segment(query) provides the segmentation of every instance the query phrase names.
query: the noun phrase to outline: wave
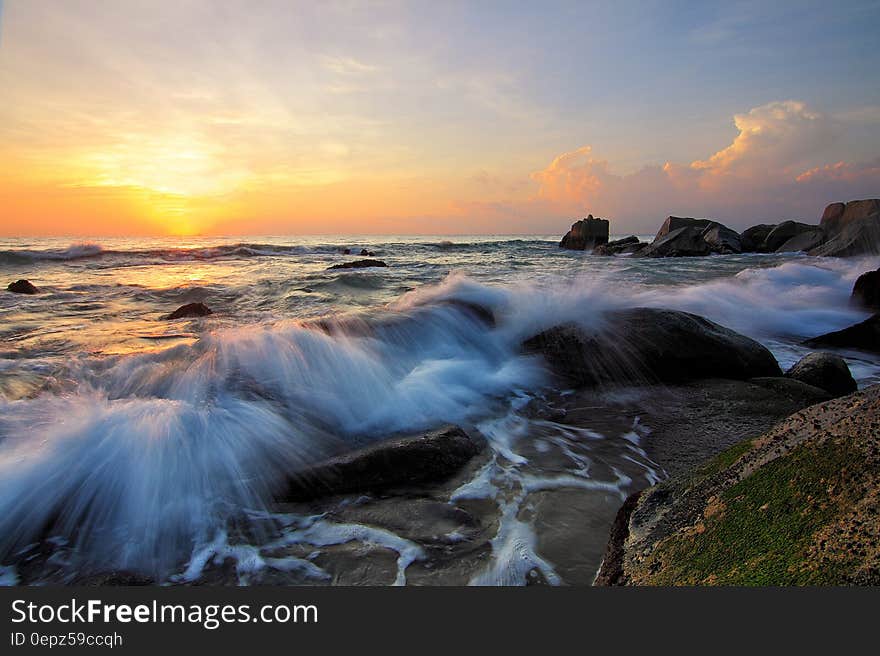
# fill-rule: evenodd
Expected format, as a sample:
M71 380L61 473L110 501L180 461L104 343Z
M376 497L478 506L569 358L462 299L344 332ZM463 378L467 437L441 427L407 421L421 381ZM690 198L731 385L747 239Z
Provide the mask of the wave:
M735 276L696 284L625 287L609 273L504 286L485 285L458 273L408 293L380 313L303 324L291 321L216 330L195 343L132 356L73 361L64 378L78 382L72 391L16 401L0 400L0 564L24 546L50 536L70 546L72 567L132 569L166 577L197 550L211 544L237 515L266 511L288 476L320 458L398 433L427 429L443 423L472 424L491 416L513 396L534 392L549 383L540 358L522 354L521 340L568 320L590 325L611 309L644 305L694 311L759 339L772 340L784 335L806 337L853 323L866 315L848 304L853 279L861 272L880 265L880 258L855 261L808 260L789 262L774 268L746 269Z
M44 260L49 261L63 261L94 258L98 257L105 253L101 245L92 243L73 244L66 248L60 249L31 250L27 249L7 250L0 250L0 263L18 264L23 262Z

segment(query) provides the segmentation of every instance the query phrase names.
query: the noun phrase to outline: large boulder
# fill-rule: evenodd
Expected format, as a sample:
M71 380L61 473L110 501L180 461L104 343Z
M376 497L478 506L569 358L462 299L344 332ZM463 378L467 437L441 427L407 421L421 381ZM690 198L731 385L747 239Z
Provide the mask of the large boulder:
M591 213L587 218L575 222L560 242L559 247L572 250L591 250L597 246L608 243L609 239L609 223L606 219L594 218Z
M820 347L827 347L862 350L872 352L880 352L880 314L876 314L866 320L844 329L821 335L807 340L803 343L811 348Z
M568 324L549 329L525 341L524 348L529 352L542 354L554 372L575 386L593 386L618 383L675 383L707 378L724 378L741 380L765 376L780 376L782 372L772 354L757 342L699 316L679 311L648 308L637 308L608 312L601 323L593 327Z
M653 257L675 257L704 256L712 254L721 254L738 253L742 251L741 241L738 233L719 223L708 219L669 216L660 227L652 243L638 251L638 256Z
M742 252L766 252L765 242L767 237L777 224L759 224L746 229L740 236L741 240Z
M815 352L805 356L786 372L785 376L825 390L834 397L842 396L853 392L858 389L857 383L853 378L846 362L843 358L829 353Z
M178 308L175 311L164 317L167 320L174 320L184 318L192 318L208 316L214 313L206 304L199 302L194 303L189 303Z
M484 448L484 442L473 439L461 428L451 425L424 434L390 439L335 457L294 474L280 500L301 501L339 494L375 492L390 488L407 487L442 481L457 472Z
M706 256L711 254L711 247L703 238L704 227L695 225L681 227L671 231L654 240L651 244L640 250L638 254L645 257L683 257Z
M659 229L655 236L655 242L673 232L686 227L696 227L705 228L715 223L709 219L699 219L688 217L679 217L670 215L665 220Z
M618 514L597 583L608 585L689 585L766 586L880 584L880 570L877 566L877 537L880 532L880 515L875 511L880 490L880 385L839 398L796 412L760 436L741 441L697 469L677 475L630 498Z
M763 248L766 252L784 252L794 250L801 250L789 244L795 238L803 234L808 233L813 236L813 241L817 232L821 235L822 233L818 226L806 224L790 220L778 224L770 231L764 241Z
M867 199L829 205L824 212L820 225L827 236L827 240L822 244L810 250L809 255L845 257L880 253L880 199Z
M853 303L859 306L874 310L880 310L880 269L864 273L857 279L853 288L851 299Z
M21 279L7 285L7 290L14 293L31 295L39 292L38 288L33 285L29 280Z
M715 223L706 227L702 234L702 238L709 246L712 253L727 254L736 254L742 252L741 237L737 232L719 223Z
M627 237L596 246L592 251L594 255L611 256L634 253L647 246L641 242L637 236L632 235Z

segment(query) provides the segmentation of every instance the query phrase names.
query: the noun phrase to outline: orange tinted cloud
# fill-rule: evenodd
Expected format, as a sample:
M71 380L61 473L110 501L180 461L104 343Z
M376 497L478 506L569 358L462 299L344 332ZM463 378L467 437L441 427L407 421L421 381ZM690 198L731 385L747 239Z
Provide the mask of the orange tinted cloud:
M532 201L534 209L547 212L551 208L574 215L590 213L618 219L617 231L651 232L662 216L668 213L715 217L730 221L732 225L744 227L761 219L778 220L784 218L816 219L826 204L832 201L880 194L880 165L845 162L809 167L809 163L822 156L842 128L829 118L798 101L781 101L766 104L734 117L738 133L731 144L705 159L685 164L667 162L661 166L645 166L630 174L614 174L606 160L595 157L590 146L585 146L558 156L544 169L531 175L540 186Z

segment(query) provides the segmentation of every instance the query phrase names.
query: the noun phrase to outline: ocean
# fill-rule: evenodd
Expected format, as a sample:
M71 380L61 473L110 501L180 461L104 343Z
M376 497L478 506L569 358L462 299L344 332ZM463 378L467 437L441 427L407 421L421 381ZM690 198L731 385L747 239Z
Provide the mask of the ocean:
M554 547L551 494L578 509L585 541L590 542L590 508L617 506L628 493L664 478L639 444L645 429L637 420L615 432L528 418L521 409L554 386L539 357L522 353L522 340L564 321L587 321L610 308L642 306L673 308L699 314L765 343L785 369L806 353L802 340L853 324L869 316L848 303L855 277L880 265L880 258L825 259L796 254L753 254L671 259L607 258L559 249L557 236L346 236L125 239L1 239L0 280L30 279L43 293L31 296L0 292L0 582L70 582L85 573L118 570L142 572L163 583L210 581L223 570L222 583L440 583L505 584L590 582L600 556ZM279 507L272 498L289 473L335 454L394 435L426 430L450 422L485 435L491 448L484 463L430 500L340 499L331 507ZM858 353L844 353L859 386L880 382L880 360ZM182 304L203 301L215 312L210 317L169 321L162 318ZM491 522L472 522L448 513L449 507L472 509L492 505ZM386 268L331 270L332 265L365 258L385 261ZM482 321L469 306L491 309L495 322Z

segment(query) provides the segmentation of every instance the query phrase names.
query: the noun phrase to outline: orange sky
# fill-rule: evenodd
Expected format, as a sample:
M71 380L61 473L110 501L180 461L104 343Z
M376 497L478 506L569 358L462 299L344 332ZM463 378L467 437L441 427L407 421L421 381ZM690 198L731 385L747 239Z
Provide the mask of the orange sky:
M643 8L636 24L626 8L561 2L559 14L450 5L261 2L191 0L160 6L144 0L94 1L7 0L0 15L0 235L141 235L346 233L557 233L586 212L613 219L612 232L651 232L668 213L714 216L741 228L758 220L816 219L827 202L880 193L880 84L866 83L880 68L867 61L859 79L852 63L829 71L814 65L813 31L830 29L820 17L777 34L767 34L774 21L734 8L730 16L694 13L693 24ZM862 63L858 11L853 26L839 26ZM603 25L602 34L574 40L579 25ZM757 56L746 37L776 49ZM768 58L785 69L781 79L767 64ZM637 38L643 51L624 46ZM654 47L662 49L662 58L648 56Z

